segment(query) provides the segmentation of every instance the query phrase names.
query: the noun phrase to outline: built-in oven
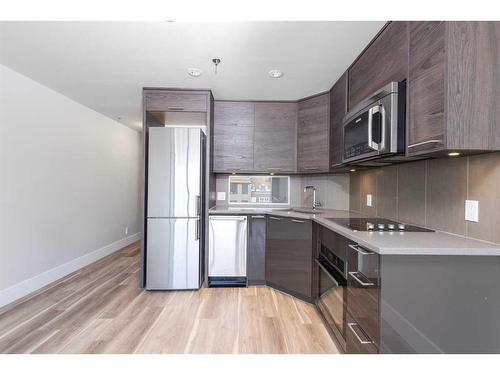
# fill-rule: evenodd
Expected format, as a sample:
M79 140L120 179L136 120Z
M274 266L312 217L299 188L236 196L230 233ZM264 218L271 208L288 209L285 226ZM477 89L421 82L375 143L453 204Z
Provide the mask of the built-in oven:
M387 158L405 152L405 114L406 92L406 81L401 82L392 82L374 93L353 108L343 119L343 142L344 148L343 163L351 163L382 158Z
M336 340L345 351L346 348L346 294L348 265L347 264L347 249L351 241L346 238L324 228L321 228L318 256L315 260L318 270L318 296L316 303L321 314L328 325Z

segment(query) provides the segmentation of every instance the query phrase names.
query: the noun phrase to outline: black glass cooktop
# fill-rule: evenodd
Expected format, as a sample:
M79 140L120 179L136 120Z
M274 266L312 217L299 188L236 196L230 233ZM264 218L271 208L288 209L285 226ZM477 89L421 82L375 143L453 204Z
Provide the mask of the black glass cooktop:
M411 232L434 232L428 229L411 225L405 224L390 220L379 218L328 218L328 220L353 230L362 231L388 231Z

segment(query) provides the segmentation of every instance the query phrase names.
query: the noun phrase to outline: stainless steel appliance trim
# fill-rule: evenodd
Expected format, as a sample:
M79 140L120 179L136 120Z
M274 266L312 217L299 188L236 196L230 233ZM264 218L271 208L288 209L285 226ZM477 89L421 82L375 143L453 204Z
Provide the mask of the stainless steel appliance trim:
M280 218L269 216L269 219L274 220L280 221L282 219Z
M364 249L358 245L355 245L349 244L348 247L354 250L363 255L370 255L375 254L374 252L366 251L362 251L366 249Z
M335 285L337 287L341 286L340 285L338 282L329 272L321 263L318 259L315 259L316 264L322 269Z
M342 123L344 124L359 115L359 112L365 112L366 108L375 102L384 97L391 94L398 93L398 82L391 82L386 85L380 89L376 91L357 105L350 110L344 117Z
M444 142L442 140L432 139L433 140L429 140L417 143L412 144L407 146L407 148L411 148L420 146L428 144L435 143L443 144Z
M368 283L363 282L363 281L356 276L357 272L353 271L347 273L361 285L364 286L374 286L375 284L370 282Z
M355 323L349 322L347 325L361 344L373 344L373 341L371 341L367 339L362 339L359 334L358 334L354 328L354 326L359 327L357 323Z
M305 221L295 219L291 219L292 222L296 223L300 223L301 224L305 223Z

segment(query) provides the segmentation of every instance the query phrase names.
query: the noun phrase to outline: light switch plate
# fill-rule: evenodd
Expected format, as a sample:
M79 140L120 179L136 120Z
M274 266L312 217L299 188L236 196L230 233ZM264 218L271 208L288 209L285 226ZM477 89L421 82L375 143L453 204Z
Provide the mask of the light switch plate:
M371 207L372 205L372 194L367 194L367 206Z
M217 200L220 201L225 201L226 199L226 193L224 192L217 192Z
M479 206L479 201L475 200L466 200L465 203L465 220L474 222L478 222L479 220L478 214Z

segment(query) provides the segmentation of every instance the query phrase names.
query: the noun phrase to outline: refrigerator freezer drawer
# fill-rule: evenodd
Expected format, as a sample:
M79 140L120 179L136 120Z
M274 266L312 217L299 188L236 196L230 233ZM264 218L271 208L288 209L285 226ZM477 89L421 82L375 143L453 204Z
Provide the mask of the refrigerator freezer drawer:
M224 216L212 215L209 220L210 224L209 241L209 277L246 277L247 235L247 220L246 216Z
M196 128L176 127L163 128L159 127L153 127L149 129L148 182L148 199L147 216L156 218L161 217L200 217L202 161L202 131Z
M194 218L190 219L172 219L148 219L147 224L147 246L146 269L146 289L153 290L165 290L198 289L200 285L200 252L199 227L200 223L199 219Z

